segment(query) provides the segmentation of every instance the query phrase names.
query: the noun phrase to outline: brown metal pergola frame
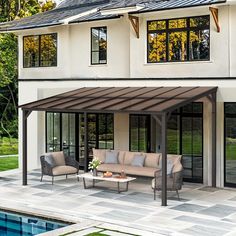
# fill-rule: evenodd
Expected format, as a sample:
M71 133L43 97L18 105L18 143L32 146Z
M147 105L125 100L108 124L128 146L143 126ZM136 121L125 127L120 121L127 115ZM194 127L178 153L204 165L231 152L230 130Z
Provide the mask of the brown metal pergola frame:
M22 137L22 153L23 185L27 185L27 119L32 111L68 112L84 113L84 125L85 161L85 169L88 158L88 128L87 117L88 113L125 113L148 114L154 115L162 127L162 161L162 192L162 206L167 206L167 123L170 116L173 111L181 107L204 97L207 97L212 106L212 187L216 187L216 97L217 87L108 87L97 87L95 88L82 88L37 101L25 104L19 107L23 110Z

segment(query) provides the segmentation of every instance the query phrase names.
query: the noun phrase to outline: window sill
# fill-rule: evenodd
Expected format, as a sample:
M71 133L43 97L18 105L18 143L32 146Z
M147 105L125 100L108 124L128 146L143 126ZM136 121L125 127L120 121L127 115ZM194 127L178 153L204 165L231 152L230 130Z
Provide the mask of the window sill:
M109 65L107 64L95 64L91 65L90 63L89 67L107 67Z
M175 65L190 64L207 64L215 62L211 60L209 61L193 61L177 62L169 62L153 63L149 63L145 62L144 65L145 66L155 66L159 65L157 66L162 65L162 66L167 65Z

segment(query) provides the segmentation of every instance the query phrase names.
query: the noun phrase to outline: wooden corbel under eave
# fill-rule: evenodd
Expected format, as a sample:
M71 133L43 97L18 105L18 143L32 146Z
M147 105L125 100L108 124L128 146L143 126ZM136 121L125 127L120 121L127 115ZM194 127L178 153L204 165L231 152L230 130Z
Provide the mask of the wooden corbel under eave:
M139 38L139 18L138 17L129 15L129 19L136 34L136 37Z
M209 9L214 19L216 26L218 34L220 31L219 19L218 14L218 9L217 8L209 7Z

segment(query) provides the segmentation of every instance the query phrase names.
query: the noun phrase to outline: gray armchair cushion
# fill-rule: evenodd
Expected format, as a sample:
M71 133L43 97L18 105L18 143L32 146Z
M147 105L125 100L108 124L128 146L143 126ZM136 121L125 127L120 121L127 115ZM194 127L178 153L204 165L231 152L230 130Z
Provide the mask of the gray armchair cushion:
M118 164L118 152L114 151L107 151L106 154L105 160L105 164Z
M52 155L53 154L47 154L47 156L46 154L44 158L45 162L47 162L51 167L52 168L53 168L57 166L57 165Z
M132 166L143 167L144 166L145 156L143 155L136 155L138 154L134 155L134 157L131 163Z
M174 167L173 162L171 159L167 159L167 175L172 175L173 167ZM159 164L159 168L162 169L162 159L161 159Z
M53 171L53 175L56 175L54 176L59 175L74 174L78 172L78 171L75 167L69 166L58 166L54 168L53 167L52 173Z

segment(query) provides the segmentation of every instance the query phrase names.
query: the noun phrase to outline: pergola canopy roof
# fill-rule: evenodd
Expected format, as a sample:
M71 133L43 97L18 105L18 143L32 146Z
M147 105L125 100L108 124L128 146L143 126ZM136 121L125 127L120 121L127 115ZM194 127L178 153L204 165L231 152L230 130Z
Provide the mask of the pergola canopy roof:
M25 104L20 106L23 110L36 111L68 112L106 112L113 113L118 112L137 113L158 114L170 112L189 103L214 93L217 91L217 87L86 87L53 96L48 98Z

